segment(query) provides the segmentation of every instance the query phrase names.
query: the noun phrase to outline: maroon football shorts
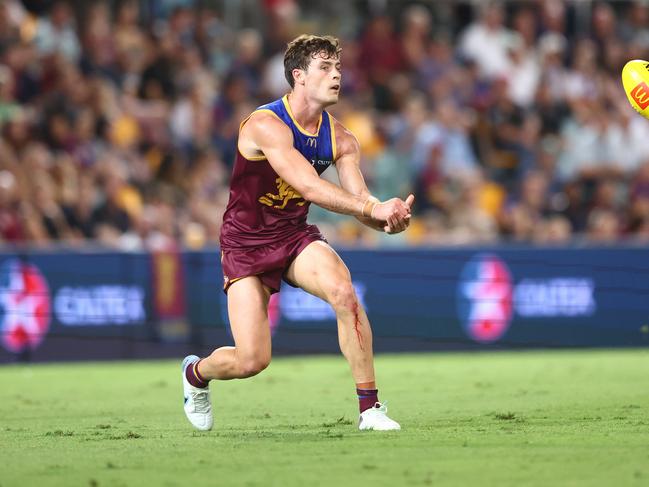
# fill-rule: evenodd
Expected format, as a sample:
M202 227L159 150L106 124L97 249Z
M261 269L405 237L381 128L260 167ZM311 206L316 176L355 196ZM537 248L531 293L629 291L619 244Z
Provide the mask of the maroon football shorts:
M295 258L311 243L315 241L327 241L315 225L309 225L307 228L282 239L260 247L222 250L221 260L224 279L223 289L226 294L230 285L240 279L255 275L259 277L264 285L271 289L271 294L279 292L282 280L286 271ZM291 282L286 282L295 287Z

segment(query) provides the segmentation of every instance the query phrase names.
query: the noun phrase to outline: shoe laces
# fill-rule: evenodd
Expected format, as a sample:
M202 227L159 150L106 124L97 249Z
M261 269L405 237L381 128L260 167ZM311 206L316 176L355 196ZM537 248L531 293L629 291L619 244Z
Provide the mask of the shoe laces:
M209 398L208 391L192 391L190 393L192 397L194 406L194 411L198 413L208 413L210 409L210 403Z

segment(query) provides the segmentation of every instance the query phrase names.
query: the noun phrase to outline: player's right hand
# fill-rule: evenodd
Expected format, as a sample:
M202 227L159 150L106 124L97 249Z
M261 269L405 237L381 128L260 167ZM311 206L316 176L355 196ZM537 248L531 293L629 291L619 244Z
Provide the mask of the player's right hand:
M414 201L414 197L411 193L407 198L405 202L399 198L393 198L387 201L377 204L372 211L372 218L386 223L384 229L386 233L398 233L404 231L408 226L410 222L411 212L411 206Z

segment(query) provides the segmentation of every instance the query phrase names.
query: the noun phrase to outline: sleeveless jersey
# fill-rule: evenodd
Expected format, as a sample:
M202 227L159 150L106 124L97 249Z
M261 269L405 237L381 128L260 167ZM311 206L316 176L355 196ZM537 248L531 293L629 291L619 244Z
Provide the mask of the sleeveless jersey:
M300 193L282 179L275 171L263 155L252 158L244 158L238 148L230 185L229 201L224 215L220 241L222 249L233 249L245 247L257 247L276 242L289 235L308 229L307 216L310 203L303 198ZM287 95L282 98L258 108L253 113L262 111L272 113L290 128L293 134L293 145L311 164L320 176L335 160L336 148L333 118L324 110L321 116L316 133L310 133L300 126L291 113ZM241 127L246 123L247 119L242 122Z

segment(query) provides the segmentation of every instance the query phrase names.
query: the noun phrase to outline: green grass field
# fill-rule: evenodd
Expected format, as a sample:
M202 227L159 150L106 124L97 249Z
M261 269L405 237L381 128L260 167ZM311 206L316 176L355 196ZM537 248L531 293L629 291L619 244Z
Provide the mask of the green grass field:
M357 408L353 386L343 357L276 359L262 375L249 380L212 383L216 428L210 433L193 432L183 413L179 361L17 366L0 367L0 486L216 486L310 486L315 485L356 486L636 486L649 486L649 350L434 354L378 356L377 363L381 399L388 399L391 415L403 424L401 433L358 432L356 428Z

